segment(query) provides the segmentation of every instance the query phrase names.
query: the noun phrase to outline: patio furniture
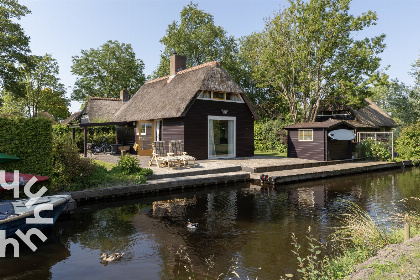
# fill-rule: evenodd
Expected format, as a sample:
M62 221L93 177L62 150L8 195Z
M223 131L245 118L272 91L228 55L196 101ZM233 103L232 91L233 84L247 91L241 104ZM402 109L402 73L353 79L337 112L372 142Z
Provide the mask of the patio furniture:
M149 166L153 165L155 160L155 162L158 167L159 168L165 166L171 167L175 167L180 166L180 159L172 154L168 153L167 155L165 147L165 141L154 141L152 145L152 158L149 162Z
M189 162L193 162L193 167L195 167L196 163L195 164L196 158L190 155L183 151L182 144L181 140L171 140L169 144L169 151L171 154L172 152L174 156L178 157L183 166L187 167L188 165L189 167Z
M119 146L118 149L121 153L121 156L123 156L128 153L129 153L130 149L130 146Z

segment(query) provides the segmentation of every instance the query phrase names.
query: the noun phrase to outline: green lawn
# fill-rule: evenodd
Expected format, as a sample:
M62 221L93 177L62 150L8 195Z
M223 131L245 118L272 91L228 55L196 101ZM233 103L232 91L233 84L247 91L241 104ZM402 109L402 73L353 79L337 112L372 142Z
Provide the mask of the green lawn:
M254 155L270 156L287 157L287 153L286 152L282 153L273 151L268 152L262 151L256 151L258 150L254 151Z

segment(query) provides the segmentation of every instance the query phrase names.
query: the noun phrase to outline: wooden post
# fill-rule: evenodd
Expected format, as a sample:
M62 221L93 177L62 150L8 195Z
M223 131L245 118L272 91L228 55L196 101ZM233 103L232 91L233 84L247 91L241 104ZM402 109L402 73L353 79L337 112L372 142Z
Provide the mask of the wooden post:
M72 131L72 143L75 143L75 129L73 126Z
M407 215L405 217L404 232L404 242L406 242L410 237L410 227Z
M83 127L84 135L84 157L87 157L87 127Z

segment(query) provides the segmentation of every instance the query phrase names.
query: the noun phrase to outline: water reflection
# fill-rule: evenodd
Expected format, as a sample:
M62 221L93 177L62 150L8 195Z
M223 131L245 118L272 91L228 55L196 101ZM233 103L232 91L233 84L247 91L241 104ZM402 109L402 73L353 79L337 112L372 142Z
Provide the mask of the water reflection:
M0 259L0 275L17 279L108 279L140 278L145 279L186 279L190 276L199 279L214 279L233 268L242 278L277 279L286 273L295 273L297 262L292 253L291 233L294 232L305 249L305 234L310 225L315 237L324 242L337 224L335 217L342 209L342 199L353 201L379 219L388 215L395 207L399 207L401 198L419 195L420 174L418 168L406 172L398 170L388 172L364 174L270 188L249 184L236 185L229 188L209 189L197 192L189 192L161 197L122 201L83 206L71 218L57 223L54 229L57 238L52 237L34 253L24 250L18 260L11 257ZM123 259L103 266L99 259L101 252L125 252ZM199 224L198 230L191 232L186 227L188 219ZM23 263L26 270L19 269Z

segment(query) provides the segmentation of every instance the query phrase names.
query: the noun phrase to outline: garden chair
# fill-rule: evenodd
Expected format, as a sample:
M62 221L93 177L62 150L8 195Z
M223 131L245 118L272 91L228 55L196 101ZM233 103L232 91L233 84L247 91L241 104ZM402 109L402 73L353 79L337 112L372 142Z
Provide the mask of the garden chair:
M189 167L189 162L193 162L193 167L195 167L196 163L195 164L196 158L190 155L183 151L182 144L181 140L171 140L169 144L169 152L168 154L178 157L183 166L187 167L188 165Z
M152 162L155 161L155 162L158 167L159 168L165 166L171 167L172 166L176 167L179 163L180 162L179 158L172 156L167 155L165 147L165 142L163 141L154 141L152 145L152 150L153 148L152 154L152 158L149 162L149 166L150 166L155 163Z

